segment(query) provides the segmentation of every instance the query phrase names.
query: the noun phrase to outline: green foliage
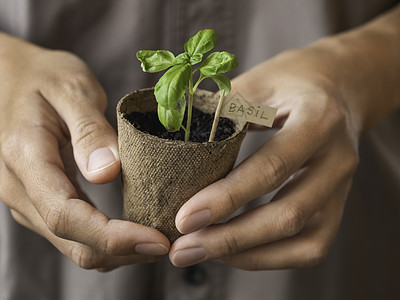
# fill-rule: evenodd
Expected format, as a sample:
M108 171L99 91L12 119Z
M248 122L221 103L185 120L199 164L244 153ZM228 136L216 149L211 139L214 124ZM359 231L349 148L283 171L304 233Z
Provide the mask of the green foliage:
M162 71L174 65L175 57L170 51L162 50L152 51L154 50L141 50L136 53L137 58L141 61L141 66L143 71L153 73Z
M204 61L199 68L200 72L204 75L209 76L228 72L237 67L238 63L236 56L230 53L224 51L222 52L215 52L209 55Z
M178 103L174 109L167 109L162 106L163 105L158 105L158 116L161 123L165 126L168 131L172 132L179 131L184 117L184 113L186 108L186 101L184 97L178 102Z
M192 56L196 54L204 54L208 52L214 48L218 38L216 33L214 30L208 29L204 29L206 30L200 30L196 35L192 37L185 43L184 47L186 54L187 52L189 56Z
M169 68L159 80L155 86L154 92L158 105L158 114L160 121L169 132L179 131L182 127L185 131L185 141L189 141L191 119L193 102L193 95L200 82L207 78L212 79L218 86L221 94L228 95L231 89L230 79L223 74L237 67L238 63L236 56L230 53L224 51L220 52L214 52L207 56L198 68L192 70L192 66L201 63L205 54L214 48L218 38L214 30L210 29L200 30L200 31L186 42L184 46L185 52L180 54L175 57L171 52L164 50L142 50L137 52L136 56L140 60L143 71L152 73L162 71ZM187 113L188 117L186 128L182 124L184 115L187 106L188 109ZM193 76L199 70L200 75L195 85L193 85Z
M156 84L154 92L158 104L168 109L174 109L179 101L183 98L185 93L188 88L189 80L192 75L191 67L188 63L176 65L169 69L159 80Z
M219 89L222 94L223 91L225 96L226 96L230 93L231 89L231 84L229 78L222 74L217 74L209 76L209 78L213 79L216 84L217 84Z

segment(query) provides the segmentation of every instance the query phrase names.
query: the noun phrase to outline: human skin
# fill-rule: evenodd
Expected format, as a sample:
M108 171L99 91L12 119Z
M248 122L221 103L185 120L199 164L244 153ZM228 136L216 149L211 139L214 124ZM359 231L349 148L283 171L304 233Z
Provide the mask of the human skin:
M184 235L173 244L169 254L171 262L176 266L183 267L207 260L217 260L235 267L248 270L278 269L315 266L321 263L325 258L338 230L346 200L358 162L358 141L361 133L370 128L386 115L400 106L400 6L364 26L342 34L322 39L306 48L285 52L241 75L232 81L233 95L237 92L250 101L279 108L275 123L279 131L257 151L237 167L225 178L205 188L190 199L179 211L176 218L176 226ZM242 214L222 224L211 225L226 218L236 210L255 198L272 191L283 184L287 182L270 203Z
M106 183L114 179L121 172L116 133L104 116L107 101L105 93L89 69L79 58L70 53L44 49L4 34L0 34L0 88L2 96L0 102L0 199L10 208L12 215L16 221L46 238L65 255L82 268L108 270L122 265L155 261L159 257L168 253L170 243L164 235L153 229L126 221L109 219L92 205L73 180L74 160L83 175L88 181L99 184Z
M230 173L226 178L202 190L183 206L176 218L178 230L188 234L175 241L170 250L170 258L173 264L180 267L206 260L216 259L236 267L246 269L273 269L307 266L317 264L325 257L337 231L353 174L358 162L357 145L360 132L369 127L398 106L399 92L396 81L399 77L399 8L372 24L341 36L324 39L305 49L288 51L241 75L233 81L233 93L239 92L249 100L270 105L279 108L276 124L280 129L263 147ZM103 90L85 64L74 55L64 52L46 50L6 35L0 34L0 150L0 198L10 209L16 221L46 238L74 262L83 268L107 270L126 264L154 261L169 250L169 240L156 230L126 221L110 220L102 213L94 208L69 175L71 159L67 158L69 143L73 150L73 158L83 175L88 181L100 184L112 181L120 171L116 134L104 117L106 98ZM288 179L288 183L269 204L246 213L222 225L212 225L256 197L273 190ZM190 218L194 213L201 211L200 217Z

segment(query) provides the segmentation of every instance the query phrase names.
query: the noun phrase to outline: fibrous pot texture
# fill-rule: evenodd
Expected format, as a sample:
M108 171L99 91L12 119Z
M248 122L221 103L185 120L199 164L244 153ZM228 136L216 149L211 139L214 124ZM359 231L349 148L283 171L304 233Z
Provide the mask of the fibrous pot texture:
M235 133L230 137L222 141L202 143L163 139L137 129L127 120L126 115L135 112L143 113L157 110L157 105L152 89L142 89L129 94L119 101L117 109L119 150L121 159L124 204L123 209L123 219L154 228L162 232L173 242L181 235L175 226L175 216L182 205L201 189L226 176L233 167L242 141L246 133L247 125L235 123ZM194 97L194 106L204 112L213 114L218 102L218 95L204 90L197 90Z

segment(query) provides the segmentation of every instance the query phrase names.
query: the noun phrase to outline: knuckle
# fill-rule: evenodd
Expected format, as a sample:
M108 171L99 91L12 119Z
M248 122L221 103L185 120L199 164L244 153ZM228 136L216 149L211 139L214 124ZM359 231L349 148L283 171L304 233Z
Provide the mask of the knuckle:
M98 255L95 254L93 250L85 246L80 244L75 244L77 245L72 246L70 252L70 257L73 262L78 266L83 269L97 269L102 267Z
M21 192L21 187L16 184L14 176L7 168L4 162L0 160L0 201L6 205L6 206L12 210L15 209L19 209L22 207L23 203L20 198Z
M345 169L344 171L345 175L349 176L349 177L353 176L354 173L358 166L359 162L359 158L357 150L353 149L350 151L345 161Z
M343 108L338 99L338 95L335 95L329 92L324 88L314 88L313 92L312 97L301 98L303 102L307 102L308 108L313 109L317 111L324 112L324 115L331 118L331 120L339 120L342 118L339 116L343 115Z
M222 193L224 200L219 202L221 205L220 209L226 213L227 211L232 212L233 212L240 208L241 206L234 194L231 190L231 186L235 183L231 182L227 177L222 179L219 182Z
M69 77L63 79L61 83L61 88L63 91L65 95L69 96L70 101L78 102L83 100L81 99L83 99L87 98L88 94L88 90L87 89L90 83L86 75L81 72L76 72L75 71L74 76L67 76Z
M101 125L97 122L91 119L86 117L82 117L82 118L77 120L74 127L74 133L72 137L73 144L77 145L81 145L84 147L88 147L92 145L97 142L96 133L98 132L102 132L101 127Z
M323 90L315 90L314 93L314 97L300 100L300 102L305 103L307 108L316 116L310 124L311 128L308 128L320 136L322 139L332 135L338 132L343 131L346 126L346 121L347 117L346 112L346 107L342 103L338 95L334 95L328 94ZM319 101L315 101L316 98ZM316 123L319 126L315 126Z
M107 103L107 98L105 92L85 64L81 62L82 63L74 66L80 66L72 70L68 67L60 70L59 74L62 74L57 79L57 85L64 96L63 100L68 101L71 105L87 106L87 104L95 106L103 111L105 111Z
M222 237L224 242L226 255L231 255L239 252L241 248L240 246L240 242L238 236L239 235L234 232L236 231L224 231Z
M3 135L1 139L0 148L0 154L2 159L8 166L12 164L17 158L19 156L19 152L21 152L17 149L21 149L21 142L19 138L16 137L19 135L14 132L12 132L5 135Z
M316 244L318 245L312 245L305 256L304 267L314 267L318 266L323 263L323 262L326 258L328 254L328 251L326 247L322 245Z
M106 238L104 242L103 250L106 254L111 255L119 254L120 250L122 247L122 245L118 239L114 238Z
M262 169L262 174L266 183L273 189L278 188L283 182L285 180L288 173L288 167L286 162L281 156L277 155L269 155L264 157L264 161L261 163L266 167Z
M106 229L110 227L111 223L116 224L111 221L101 212L94 208L88 215L88 219L91 220L90 222L97 225L96 228L100 229L96 234L96 239L93 239L92 241L96 248L108 255L121 255L126 254L123 249L127 249L123 242L123 240L119 238L118 234L117 234ZM118 231L122 228L118 227L115 229Z
M305 215L302 210L298 207L293 205L289 205L283 208L283 212L279 217L278 221L278 225L280 228L281 234L285 237L289 237L297 234L304 227L306 220Z
M49 230L55 235L62 238L66 237L66 221L65 214L62 209L53 206L49 206L51 207L46 208L43 215L43 220Z
M346 119L345 112L343 107L336 99L331 96L326 95L328 96L322 97L321 96L322 101L322 105L324 109L326 112L324 115L328 124L339 125L344 125Z
M350 147L346 147L343 152L337 153L337 155L341 155L340 159L337 159L336 162L337 162L334 167L335 171L332 176L336 176L341 181L339 182L346 181L347 181L353 177L355 172L357 169L359 163L359 159L358 152L356 149L351 146Z
M43 157L43 149L47 144L53 142L49 139L45 140L39 139L43 136L43 132L36 128L32 131L32 127L24 126L17 126L2 137L0 141L0 155L7 168L21 173L26 171L26 168L30 165L36 163L39 158ZM43 141L43 143L39 143L38 140Z

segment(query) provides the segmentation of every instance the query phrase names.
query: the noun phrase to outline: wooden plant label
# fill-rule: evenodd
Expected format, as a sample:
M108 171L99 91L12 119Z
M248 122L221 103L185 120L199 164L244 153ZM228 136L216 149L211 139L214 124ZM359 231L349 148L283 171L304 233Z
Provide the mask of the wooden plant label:
M237 93L234 97L226 97L222 106L221 112L221 116L240 121L241 122L248 122L257 124L269 127L272 127L273 122L277 112L277 108L270 107L270 106L253 103L247 101Z

